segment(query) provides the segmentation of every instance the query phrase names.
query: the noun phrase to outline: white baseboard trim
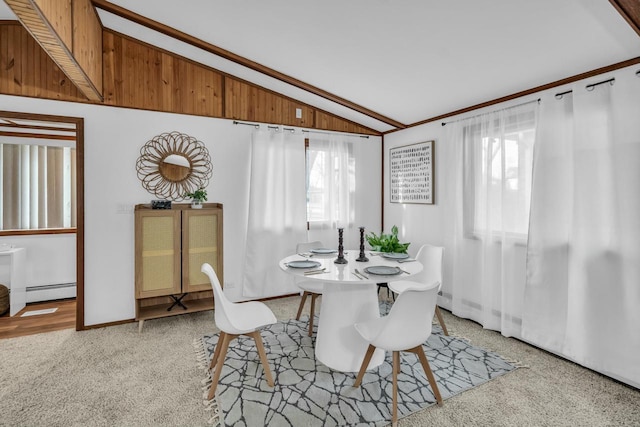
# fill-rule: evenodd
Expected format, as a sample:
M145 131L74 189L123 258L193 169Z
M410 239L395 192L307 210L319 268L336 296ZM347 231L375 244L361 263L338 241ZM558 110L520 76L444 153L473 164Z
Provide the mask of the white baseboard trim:
M26 302L29 303L63 299L72 298L76 298L76 283L65 283L61 284L56 284L27 287L26 290Z

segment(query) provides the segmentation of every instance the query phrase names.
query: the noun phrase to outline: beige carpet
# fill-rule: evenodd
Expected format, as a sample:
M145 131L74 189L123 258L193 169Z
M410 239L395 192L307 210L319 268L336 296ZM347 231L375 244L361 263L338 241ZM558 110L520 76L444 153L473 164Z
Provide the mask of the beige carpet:
M18 338L0 340L0 426L205 426L210 416L205 410L201 388L202 371L197 368L192 344L195 339L213 331L212 311L145 322L143 334L138 334L136 323L78 333L69 330ZM513 339L506 338L444 312L446 325L458 335L469 338L474 345L484 347L528 366L447 400L442 407L431 407L399 421L401 426L636 426L640 425L640 391L624 385ZM296 297L267 302L280 320L294 317L299 301Z

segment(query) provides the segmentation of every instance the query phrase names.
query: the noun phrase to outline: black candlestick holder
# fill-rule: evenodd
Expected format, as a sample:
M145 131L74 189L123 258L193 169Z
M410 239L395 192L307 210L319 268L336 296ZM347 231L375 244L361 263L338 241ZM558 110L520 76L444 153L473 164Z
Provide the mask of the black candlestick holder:
M346 264L349 262L345 259L344 255L343 240L343 228L338 228L338 256L334 262L334 263L339 264Z
M361 262L367 262L370 260L365 256L364 235L365 227L359 227L360 231L360 249L359 256L356 260L356 261Z

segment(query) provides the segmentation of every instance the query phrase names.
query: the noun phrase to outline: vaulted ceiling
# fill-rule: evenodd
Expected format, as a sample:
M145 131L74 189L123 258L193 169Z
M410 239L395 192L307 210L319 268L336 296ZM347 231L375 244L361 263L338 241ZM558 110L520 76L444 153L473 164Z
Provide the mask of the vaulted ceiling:
M175 39L107 11L106 0L95 0L104 26L190 58L382 132L390 130L613 64L640 57L640 36L615 7L615 1L597 0L451 0L322 0L242 0L228 1L194 0L176 2L171 0L110 0L112 4L259 64L276 74L260 72ZM313 90L304 90L277 77L281 74L308 85ZM15 19L10 9L0 1L0 19ZM634 7L637 0L623 0Z

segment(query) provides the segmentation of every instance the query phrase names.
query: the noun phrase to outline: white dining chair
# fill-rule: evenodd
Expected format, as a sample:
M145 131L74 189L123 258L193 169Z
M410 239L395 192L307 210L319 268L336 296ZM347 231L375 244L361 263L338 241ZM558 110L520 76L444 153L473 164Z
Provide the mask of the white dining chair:
M397 405L398 395L397 376L400 372L400 351L406 351L417 354L432 390L438 404L442 405L442 399L436 382L421 344L426 342L432 331L432 320L434 313L439 283L436 282L427 287L421 285L413 287L407 287L398 297L387 316L373 319L353 325L357 331L369 345L353 387L359 387L367 367L376 348L392 351L393 361L392 371L393 389L392 425L397 426Z
M303 310L307 297L311 297L309 320L308 336L311 337L313 332L313 326L314 320L316 299L323 293L323 283L318 281L300 279L296 279L296 285L303 291L301 300L295 320L299 320ZM314 242L302 243L298 243L296 249L296 253L300 254L303 253L307 253L312 249L316 249L324 247L321 241L312 241Z
M200 270L209 277L213 290L215 307L214 311L215 323L221 332L208 370L215 369L208 397L210 401L214 396L229 345L232 340L242 335L247 335L254 339L268 385L274 387L274 382L269 367L260 332L256 329L278 322L272 311L263 302L253 301L238 303L234 303L228 300L223 292L218 278L210 264L203 263Z
M423 264L423 270L419 273L412 276L410 280L395 281L388 284L389 289L400 295L406 289L421 285L426 287L435 282L440 282L439 293L442 282L443 260L444 248L442 247L425 244L420 247L415 259ZM445 336L449 335L441 312L437 304L435 307L435 314Z

